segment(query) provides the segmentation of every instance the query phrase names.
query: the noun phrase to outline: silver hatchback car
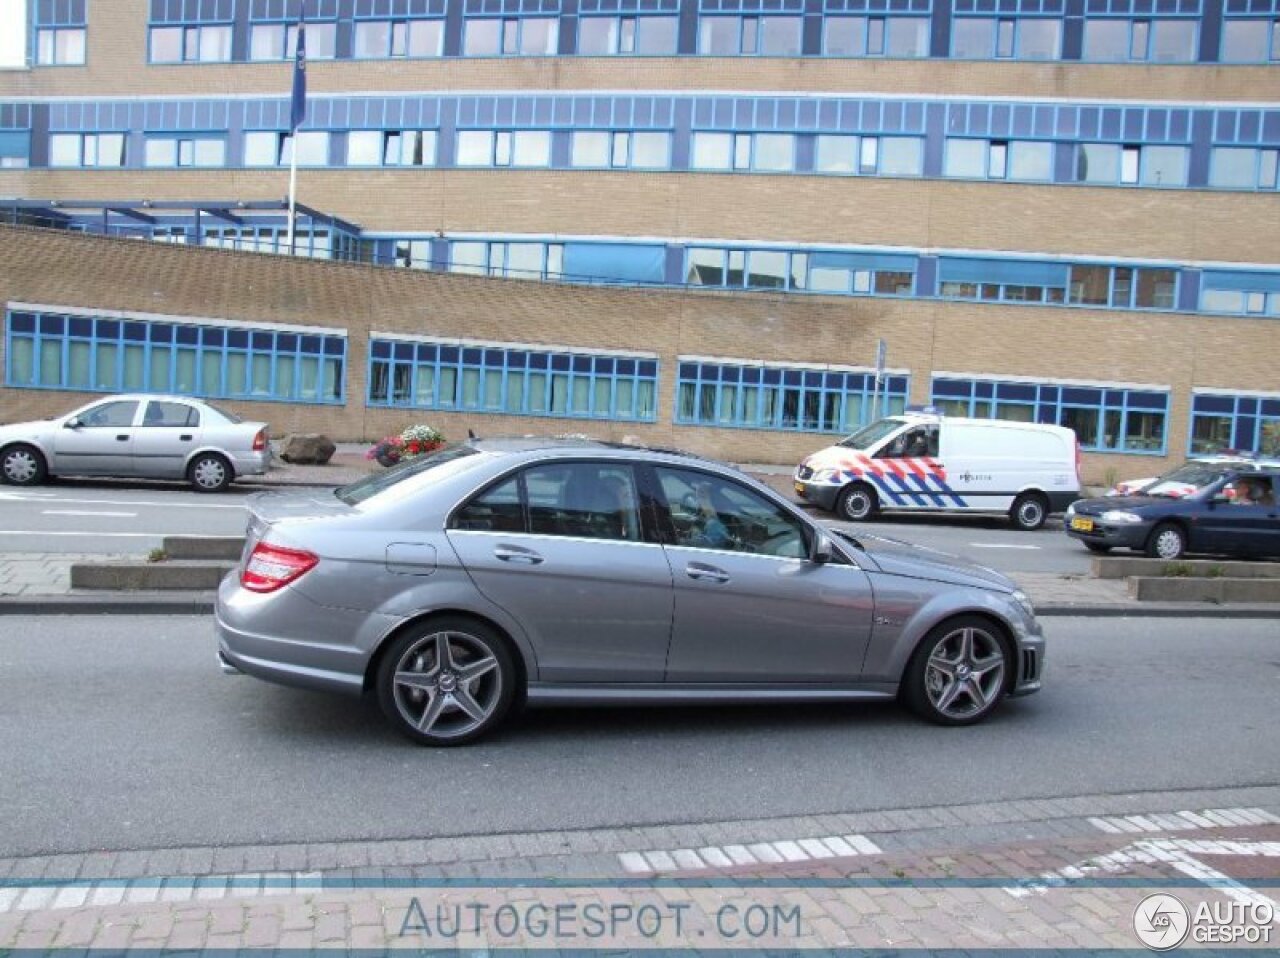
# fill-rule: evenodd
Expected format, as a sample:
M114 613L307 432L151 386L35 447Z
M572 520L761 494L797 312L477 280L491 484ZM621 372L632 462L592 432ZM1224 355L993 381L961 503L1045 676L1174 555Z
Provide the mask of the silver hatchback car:
M388 720L412 740L430 745L462 745L490 731L519 703L598 704L831 701L897 698L940 725L965 725L985 718L1004 697L1039 690L1045 641L1028 599L1004 576L962 560L897 542L825 530L766 487L728 466L684 454L586 441L472 440L329 493L255 495L242 564L222 582L215 611L222 669L311 689L375 693Z
M130 394L100 399L52 419L0 426L0 480L17 485L36 485L50 476L96 476L161 479L186 479L199 492L222 492L236 477L266 473L271 456L266 423L245 421L204 401L181 396Z

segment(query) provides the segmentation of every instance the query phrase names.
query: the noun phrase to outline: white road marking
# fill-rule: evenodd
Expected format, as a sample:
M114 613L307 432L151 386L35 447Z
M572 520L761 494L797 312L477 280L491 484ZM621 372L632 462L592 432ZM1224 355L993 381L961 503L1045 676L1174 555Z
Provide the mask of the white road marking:
M49 530L0 530L0 536L48 537L52 536L73 537L122 538L162 538L180 535L187 539L226 539L228 535L179 533L171 531L167 532L116 532Z
M79 517L94 516L103 517L136 518L139 514L135 512L101 511L79 510L42 510L42 515L55 516L75 516Z
M1264 824L1280 824L1280 818L1263 809L1255 808L1206 809L1198 812L1184 811L1173 813L1088 818L1088 821L1101 831L1111 834L1237 827Z
M986 549L1020 550L1029 551L1039 551L1042 547L1034 545L1014 544L992 543L970 543L969 546L973 548Z
M159 507L166 508L242 510L246 507L241 502L236 504L171 501L139 500L122 500L102 499L7 493L0 493L0 501L31 501L50 502L83 505L114 505Z
M619 853L618 860L628 874L650 874L699 871L760 864L779 864L883 854L879 847L861 834L765 842L748 845L707 846L696 849L683 848L667 851L632 851Z

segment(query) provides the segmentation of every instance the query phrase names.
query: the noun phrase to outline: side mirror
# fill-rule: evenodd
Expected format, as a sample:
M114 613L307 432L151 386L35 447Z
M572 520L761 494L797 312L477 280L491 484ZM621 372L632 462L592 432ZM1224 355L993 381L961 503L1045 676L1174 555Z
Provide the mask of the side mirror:
M64 422L64 428L71 429L80 429L83 425L82 421L77 417L73 417Z
M809 558L813 564L825 564L831 562L834 558L834 547L831 539L824 533L819 532L814 539Z

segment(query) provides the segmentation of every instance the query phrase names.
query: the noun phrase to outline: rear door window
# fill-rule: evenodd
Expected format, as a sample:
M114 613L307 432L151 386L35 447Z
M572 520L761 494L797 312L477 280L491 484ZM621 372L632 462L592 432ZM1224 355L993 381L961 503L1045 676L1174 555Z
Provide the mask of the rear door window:
M193 407L184 403L180 403L157 401L150 401L144 414L142 425L146 427L181 427L194 428L199 426L200 419L198 411Z

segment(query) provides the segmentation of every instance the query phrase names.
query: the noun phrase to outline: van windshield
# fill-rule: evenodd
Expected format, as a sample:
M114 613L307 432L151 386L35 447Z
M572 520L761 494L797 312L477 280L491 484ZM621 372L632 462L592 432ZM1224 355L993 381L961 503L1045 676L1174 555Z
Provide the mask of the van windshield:
M904 425L904 420L898 419L882 419L868 425L842 440L837 445L844 447L862 450L868 449L890 434Z

